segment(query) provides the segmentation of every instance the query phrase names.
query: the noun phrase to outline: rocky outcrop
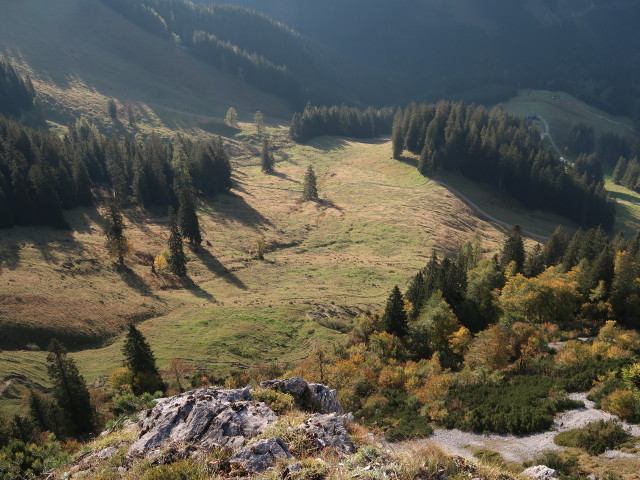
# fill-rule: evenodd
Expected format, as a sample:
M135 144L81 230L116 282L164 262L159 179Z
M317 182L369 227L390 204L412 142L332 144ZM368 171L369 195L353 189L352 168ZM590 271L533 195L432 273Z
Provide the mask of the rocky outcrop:
M339 401L337 392L335 389L331 389L325 385L321 384L309 384L309 388L311 392L311 401L315 408L319 413L326 414L333 413L342 414L343 410Z
M343 414L342 408L338 400L337 391L329 388L321 384L308 384L304 379L297 377L264 381L259 385L263 388L268 388L289 394L294 398L297 408L324 414L334 413Z
M557 479L558 475L557 471L548 467L544 465L536 465L528 468L521 473L522 476L531 478L535 480L550 480Z
M299 427L315 444L318 449L330 449L337 453L346 454L352 454L356 452L356 447L349 435L346 428L346 423L353 420L352 415L339 415L333 413L329 414L317 414L307 420Z
M241 450L228 461L232 467L240 467L243 471L251 473L261 473L272 467L277 461L292 458L287 446L281 438L277 437L266 440L261 440Z
M212 449L218 447L226 447L236 451L244 445L245 441L261 433L270 425L276 422L277 418L273 411L263 403L255 403L248 388L233 390L209 389L194 391L159 400L140 423L141 431L138 438L128 451L131 456L144 456L171 444L188 444L204 449Z

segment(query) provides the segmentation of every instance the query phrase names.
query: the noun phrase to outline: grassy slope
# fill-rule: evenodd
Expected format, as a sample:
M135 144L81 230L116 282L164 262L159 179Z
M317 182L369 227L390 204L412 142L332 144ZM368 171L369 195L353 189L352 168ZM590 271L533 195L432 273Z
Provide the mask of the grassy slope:
M288 119L292 113L282 101L248 86L238 80L195 59L177 45L154 36L135 26L96 0L58 0L54 2L43 2L36 0L8 0L3 2L0 18L0 53L12 59L23 72L31 76L48 119L61 124L67 124L82 116L105 128L121 132L126 128L131 133L155 131L168 137L173 129L185 129L195 134L210 132L224 134L228 132L221 120L229 106L236 107L242 119L248 119L259 108L268 116ZM139 122L137 127L131 129L123 114L120 120L125 124L115 124L106 114L107 99L116 98L122 112L124 105L132 105Z
M93 211L74 211L68 216L80 230L72 234L24 228L0 232L0 238L14 259L0 274L0 290L13 297L22 296L24 311L38 311L39 303L28 304L27 290L49 299L49 313L60 326L73 317L77 328L93 329L93 323L69 314L65 303L70 297L90 300L87 306L129 307L153 306L161 315L141 324L141 330L148 337L163 369L173 357L187 358L210 368L228 369L234 363L250 365L260 362L288 362L303 358L314 343L340 338L341 333L326 327L331 320L315 316L332 307L331 302L354 312L379 309L394 283L404 288L413 274L426 263L434 246L450 253L477 231L483 238L485 247L492 249L502 240L502 231L474 216L473 212L449 192L420 176L414 167L389 159L390 144L386 139L365 143L335 138L321 138L304 147L289 142L285 128L269 129L278 162L275 176L260 173L258 141L247 124L237 138L251 145L235 157L237 186L232 194L200 205L205 240L211 243L198 255L190 253L189 272L196 286L189 289L162 289L162 283L150 273L150 267L132 259L128 262L134 272L122 278L105 259L98 214ZM128 234L138 252L157 255L166 243L166 219L130 212ZM21 373L40 385L46 385L45 353L20 350L0 352L0 380ZM112 345L73 353L89 382L108 373L121 362L119 337ZM300 202L303 175L310 162L316 168L323 204ZM91 269L71 275L61 265L69 260L90 257L99 260ZM248 252L258 236L264 236L273 246L262 263ZM2 394L9 397L21 390L14 384ZM115 316L112 320L114 332L123 325ZM4 317L3 321L24 321L24 317L11 319ZM15 408L20 401L3 402Z

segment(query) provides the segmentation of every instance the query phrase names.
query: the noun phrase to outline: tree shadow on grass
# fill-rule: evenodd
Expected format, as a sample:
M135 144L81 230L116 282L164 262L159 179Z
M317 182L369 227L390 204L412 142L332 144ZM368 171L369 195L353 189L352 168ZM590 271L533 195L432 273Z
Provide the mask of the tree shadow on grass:
M248 288L241 280L224 266L217 258L207 250L203 248L201 248L194 252L203 263L210 271L226 281L226 282L243 290L247 290Z
M284 180L297 184L298 184L302 183L298 180L293 179L284 173L277 171L275 171L271 173L271 175Z
M127 266L123 266L115 265L114 267L116 272L120 275L121 279L125 282L128 287L136 291L142 295L151 297L156 300L161 300L158 296L154 294L144 280L137 273Z
M191 292L195 296L203 299L209 301L207 302L216 303L215 297L198 285L189 277L181 278L180 281L183 287Z
M418 167L418 161L417 159L405 156L401 156L398 158L394 160L396 160L400 162L416 168Z
M256 229L262 225L273 226L273 224L257 210L247 203L242 196L234 193L230 193L225 195L227 202L218 204L218 208L215 209L215 213L221 221L236 221L246 226L252 227ZM202 209L209 214L213 213L212 208L207 205L202 205Z

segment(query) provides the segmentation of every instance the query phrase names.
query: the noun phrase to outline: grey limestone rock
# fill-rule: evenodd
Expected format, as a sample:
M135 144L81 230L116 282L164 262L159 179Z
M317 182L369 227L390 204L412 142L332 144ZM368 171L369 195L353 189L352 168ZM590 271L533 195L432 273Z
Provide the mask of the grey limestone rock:
M539 465L530 467L523 471L521 475L527 477L531 478L535 480L548 480L557 479L558 475L557 471L548 467L544 465Z
M342 408L338 400L337 391L321 384L308 384L304 379L297 377L291 378L265 381L260 384L262 388L268 388L292 395L299 409L309 410L325 414L332 413L343 413Z
M140 422L141 431L138 438L129 449L129 456L143 456L172 444L189 444L202 449L210 449L218 447L226 447L236 451L244 445L246 440L256 436L277 420L276 414L263 403L255 403L248 388L235 390L207 389L193 391L160 400Z
M328 448L342 454L352 454L356 452L356 447L349 435L346 428L346 423L352 420L352 415L339 415L333 413L329 414L317 414L306 421L299 427L316 445L320 449L324 449Z
M261 473L272 467L277 461L292 458L292 456L283 440L278 437L262 440L242 449L229 460L230 464L241 467L246 472L257 473Z

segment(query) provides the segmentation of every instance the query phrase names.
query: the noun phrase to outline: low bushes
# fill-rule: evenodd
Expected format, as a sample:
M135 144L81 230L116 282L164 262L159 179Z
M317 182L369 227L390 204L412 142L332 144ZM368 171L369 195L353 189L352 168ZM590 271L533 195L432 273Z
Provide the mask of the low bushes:
M585 450L591 455L597 455L602 453L606 450L616 448L628 441L631 437L630 433L623 428L619 421L611 420L599 420L589 424L583 428L579 429L574 429L558 434L554 439L555 444L562 446L581 448Z
M470 431L521 434L547 430L552 425L555 414L563 410L583 406L582 402L576 402L554 392L557 382L551 378L516 376L502 382L470 385L455 385L450 388L447 404L451 406L443 422L447 428L459 428Z

